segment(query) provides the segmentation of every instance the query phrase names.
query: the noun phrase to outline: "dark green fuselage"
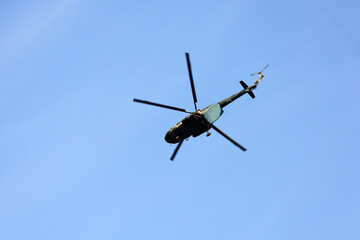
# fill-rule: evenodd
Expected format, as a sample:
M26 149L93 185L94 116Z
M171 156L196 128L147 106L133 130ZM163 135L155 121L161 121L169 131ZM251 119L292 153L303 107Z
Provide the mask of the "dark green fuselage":
M263 77L262 73L259 79L255 83L248 87L244 82L240 82L244 89L241 91L215 104L211 105L204 109L191 114L186 117L180 122L171 128L167 133L165 137L165 141L169 143L177 143L186 139L191 136L196 137L211 129L211 124L215 122L223 113L223 108L245 94L249 94L252 98L256 98L255 97L252 90L256 88L258 84Z
M247 89L245 89L220 102L216 104L210 105L210 106L200 111L191 114L186 117L180 122L173 126L167 133L165 137L165 141L169 143L177 143L186 139L191 136L196 137L211 129L211 124L215 122L219 118L223 112L223 108L241 96L247 93ZM215 105L216 105L215 113L212 112L210 117L208 111Z
M186 117L180 122L178 123L170 129L167 133L165 137L166 142L171 143L177 143L190 137L191 136L196 137L200 135L210 129L211 127L210 125L202 115L198 114L191 114Z

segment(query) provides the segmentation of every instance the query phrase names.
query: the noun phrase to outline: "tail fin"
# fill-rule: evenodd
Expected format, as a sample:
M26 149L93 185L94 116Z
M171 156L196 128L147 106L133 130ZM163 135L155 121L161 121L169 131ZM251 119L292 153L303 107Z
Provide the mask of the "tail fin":
M244 82L241 80L240 83L244 89L248 89L248 85ZM254 93L251 91L251 89L247 92L251 97L252 98L254 99L255 97Z

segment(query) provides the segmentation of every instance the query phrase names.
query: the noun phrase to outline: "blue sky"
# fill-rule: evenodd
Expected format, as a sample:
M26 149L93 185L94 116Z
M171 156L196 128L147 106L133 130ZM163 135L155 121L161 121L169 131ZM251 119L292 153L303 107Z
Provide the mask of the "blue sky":
M116 1L9 1L0 3L0 239L287 239L360 239L360 145L359 68L360 60L359 1ZM260 85L255 91L256 99L244 96L225 108L216 125L249 150L244 153L215 132L208 138L203 135L184 143L174 162L168 161L176 145L171 146L164 141L165 132L187 115L174 111L133 103L133 97L162 103L192 110L193 105L184 52L189 51L200 108L221 100L240 90L239 79L251 84L257 79L249 75L270 64Z

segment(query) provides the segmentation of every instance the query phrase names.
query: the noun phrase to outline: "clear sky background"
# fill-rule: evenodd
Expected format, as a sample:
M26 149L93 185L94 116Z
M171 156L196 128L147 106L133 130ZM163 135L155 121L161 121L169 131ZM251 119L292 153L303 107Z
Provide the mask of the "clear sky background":
M0 6L0 240L28 239L233 239L360 239L360 79L359 74L360 60L359 1L129 1L52 0L48 1L1 1ZM186 115L179 112L133 103L134 97L193 110L191 92L184 52L189 51L200 108L219 101L242 89L239 80L250 84L257 80L251 74L270 64L260 85L255 91L256 99L244 96L228 106L215 125L249 149L244 153L213 130L211 137L199 136L184 143L173 163L169 159L176 145L171 146L164 141L164 134Z

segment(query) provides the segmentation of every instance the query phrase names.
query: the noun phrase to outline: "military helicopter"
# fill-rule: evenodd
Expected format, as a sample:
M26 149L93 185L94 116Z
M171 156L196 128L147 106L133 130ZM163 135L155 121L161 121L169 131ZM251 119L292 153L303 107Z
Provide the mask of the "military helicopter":
M256 88L264 76L262 73L269 65L268 65L261 71L250 76L259 75L258 80L250 86L241 80L240 83L244 89L225 99L217 103L215 103L201 110L197 108L197 100L191 67L189 53L185 52L190 81L195 109L195 112L186 111L185 109L147 101L134 98L134 102L142 103L178 111L190 114L181 121L172 127L165 135L165 141L173 144L178 143L170 159L173 161L184 140L187 140L191 136L196 137L206 132L207 132L207 137L212 134L208 132L212 128L242 150L244 151L248 150L231 138L214 125L214 123L223 113L223 108L243 95L248 93L254 100L255 96L252 90Z

